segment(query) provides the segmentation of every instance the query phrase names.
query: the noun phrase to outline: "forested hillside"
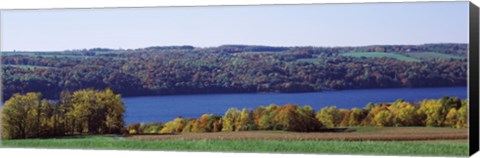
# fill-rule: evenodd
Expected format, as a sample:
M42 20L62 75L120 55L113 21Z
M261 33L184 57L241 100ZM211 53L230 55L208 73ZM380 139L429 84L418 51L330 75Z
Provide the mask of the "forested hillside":
M40 92L47 98L57 98L63 89L73 91L87 88L104 89L109 87L123 96L192 94L197 93L245 93L268 92L306 92L330 90L371 88L412 87L467 86L467 44L426 44L424 45L408 45L349 47L283 47L232 45L203 48L188 46L151 47L139 49L109 49L99 48L79 50L70 50L59 52L3 52L2 56L3 72L3 97L5 101L15 93Z

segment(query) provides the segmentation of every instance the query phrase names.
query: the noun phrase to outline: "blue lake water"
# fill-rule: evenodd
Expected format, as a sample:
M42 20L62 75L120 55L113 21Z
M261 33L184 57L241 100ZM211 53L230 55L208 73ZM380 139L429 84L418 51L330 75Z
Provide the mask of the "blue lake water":
M339 108L349 108L357 107L361 108L370 102L376 103L385 102L392 102L400 98L409 101L416 102L425 99L437 99L443 96L447 96L458 97L462 99L467 99L467 87L443 87L439 88L409 88L377 89L351 90L304 93L259 93L237 94L213 94L191 95L155 96L133 97L128 97L122 98L126 107L125 123L144 122L167 122L179 116L186 118L197 118L206 113L211 114L223 115L226 110L231 107L252 109L261 105L266 106L270 104L285 105L283 104L292 103L298 105L309 105L318 110L325 106L335 105Z

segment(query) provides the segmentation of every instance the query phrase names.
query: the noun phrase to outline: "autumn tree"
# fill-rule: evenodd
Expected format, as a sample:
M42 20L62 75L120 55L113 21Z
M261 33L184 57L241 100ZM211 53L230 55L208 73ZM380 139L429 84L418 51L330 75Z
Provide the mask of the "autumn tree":
M363 110L358 108L353 108L351 111L351 112L349 116L349 126L357 126L361 125L362 120L365 118L365 115Z
M121 100L121 96L113 93L112 89L107 89L103 91L99 91L91 89L85 90L80 90L73 93L71 100L72 110L67 113L67 115L74 119L68 122L74 122L74 128L76 132L83 133L91 133L95 134L100 133L118 133L123 126L123 114L125 110L123 103Z
M261 106L258 107L253 110L254 119L254 123L258 126L260 125L260 120L262 116L264 111L265 111L265 107ZM258 128L260 128L259 126Z
M198 126L197 121L196 119L188 119L186 122L186 123L183 129L182 128L182 133L190 133L194 131L195 129L194 130L194 126ZM195 127L195 128L199 128L197 127ZM169 133L171 132L166 132Z
M466 101L462 101L462 105L457 112L457 119L456 128L467 128L468 126L468 102Z
M337 126L339 126L344 127L349 126L349 120L351 111L347 109L340 109L339 112L340 113L342 117L341 120Z
M194 119L190 119L187 123L185 127L186 129L190 128L190 132L217 132L221 130L221 117L213 114L205 114L196 120Z
M2 137L5 139L17 139L30 138L39 136L40 124L40 114L41 102L42 102L40 93L28 93L24 95L18 94L13 95L10 99L6 101L2 110Z
M238 109L234 108L229 108L226 112L222 119L222 131L236 131L238 127L238 125L240 118L241 113Z
M457 117L459 116L458 111L456 108L451 108L448 112L445 119L444 125L447 126L453 127L457 127L458 118Z
M331 128L335 127L337 125L341 122L343 118L342 116L337 109L336 106L329 106L322 108L318 113L317 111L316 117L324 127Z
M61 125L63 119L59 117L62 115L58 110L58 106L53 103L46 100L42 98L40 93L28 93L24 95L17 94L8 100L7 101L2 109L2 131L4 139L12 139L29 138L46 137L53 136L64 135L63 131L63 127Z
M144 132L142 130L141 132L140 125L139 123L132 123L134 124L129 124L128 127L129 131L127 132L130 134L140 134Z
M420 107L417 113L421 114L419 115L424 115L427 117L426 118L425 122L426 126L434 126L439 127L437 126L442 126L447 112L441 101L442 100L438 100L433 99L429 100L424 100L419 103Z
M287 104L283 106L282 106L278 109L277 110L274 117L274 123L277 127L273 128L282 130L291 131L306 132L318 130L321 126L320 122L316 119L312 110L311 111L311 107L307 106L305 109L301 107L291 104Z
M73 107L72 100L72 94L70 91L66 90L61 92L59 102L58 101L59 106L58 111L61 115L62 116L58 116L64 118L63 122L62 126L63 125L65 132L65 134L70 135L75 133L76 127L76 123L72 112L71 114L70 111L72 111Z
M315 113L314 109L310 106L308 105L306 105L302 107L301 106L297 106L297 108L296 112L297 112L299 116L297 120L297 129L294 131L304 132L308 132L317 131L324 127L315 117ZM335 121L338 122L340 121Z
M104 115L106 115L105 118L103 125L106 129L105 132L108 133L119 133L121 129L124 125L124 116L125 108L121 98L121 94L115 94L112 89L107 89L102 92L99 92L97 96L100 101L100 105L101 104L105 105L105 111Z
M239 131L243 131L256 130L257 128L257 127L254 120L254 115L253 111L248 110L245 108L243 108L241 113L240 116L239 121L239 125L237 129L235 130Z
M295 120L298 116L295 111L296 111L296 106L292 104L286 104L288 105L281 106L276 112L274 118L274 124L277 126L273 128L276 129L291 131L295 128L295 124L293 124L297 121Z
M365 117L361 122L361 125L368 126L370 125L375 126L377 125L377 119L374 118L378 115L378 113L384 110L387 110L388 105L384 104L373 104L369 103L368 106L368 108L364 108L363 110L368 112L368 113Z
M416 114L416 110L414 106L414 105L403 100L397 100L397 101L392 104L392 105L388 107L388 110L392 113L393 117L392 119L393 123L391 123L395 126L410 126L415 125L415 124L417 121Z
M454 108L457 109L461 108L462 104L462 100L458 99L460 98L454 97L449 97L445 96L441 98L440 97L440 102L441 102L443 107L445 107L445 109L450 109Z
M276 104L272 104L268 106L261 112L258 122L258 125L259 129L266 130L275 130L276 125L275 124L274 119L273 119L279 106L275 105Z
M161 132L159 131L163 128L164 124L162 123L142 123L139 128L141 131L141 133L150 134L157 134Z
M376 114L374 118L376 123L376 126L384 127L385 126L392 126L393 124L393 117L394 117L392 113L388 110L381 110Z
M161 133L181 133L184 129L184 128L187 123L187 122L184 118L180 117L178 117L172 121L166 123L165 125L160 132Z

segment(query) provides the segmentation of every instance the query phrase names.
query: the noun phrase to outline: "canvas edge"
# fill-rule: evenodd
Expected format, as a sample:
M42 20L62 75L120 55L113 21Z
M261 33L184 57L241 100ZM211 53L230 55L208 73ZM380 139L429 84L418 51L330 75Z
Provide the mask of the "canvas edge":
M469 69L469 87L468 91L469 105L469 152L470 156L478 152L479 148L479 132L480 134L479 125L479 90L479 9L474 3L470 2L469 7Z
M480 100L479 96L480 94L479 77L480 73L479 68L479 56L480 52L479 45L479 7L470 1L469 4L469 51L468 55L469 65L468 69L469 73L468 82L469 118L469 155L471 156L479 151L480 131L480 123L479 119L480 113L479 105ZM465 2L452 0L442 1L433 0L431 1L399 1L401 2L394 1L392 2L388 1L366 2L349 2L345 3L327 2L307 3L267 4L246 4L202 5L183 5L175 6L177 5L165 6L146 6L142 7L132 6L128 7L120 6L97 7L63 8L64 7L56 8L40 8L34 9L30 8L24 9L25 8L15 9L0 9L0 34L2 31L2 27L1 23L2 19L2 15L5 11L26 10L52 10L75 9L106 9L137 8L163 8L176 7L174 8L183 7L207 7L230 6L264 6L303 5L333 4L340 4L385 3L420 3L443 2ZM3 73L0 73L0 100L2 100L3 94L3 84L2 86ZM0 146L2 143L2 137L1 122L2 120L0 116ZM356 155L352 154L354 156L383 156L381 155ZM4 53L0 50L0 62ZM0 113L4 104L0 101ZM2 46L2 39L0 36L0 49ZM0 70L3 70L3 64L0 63ZM340 156L349 156L350 154L340 154ZM35 149L33 148L16 148L19 149ZM318 155L329 154L327 153L323 153Z

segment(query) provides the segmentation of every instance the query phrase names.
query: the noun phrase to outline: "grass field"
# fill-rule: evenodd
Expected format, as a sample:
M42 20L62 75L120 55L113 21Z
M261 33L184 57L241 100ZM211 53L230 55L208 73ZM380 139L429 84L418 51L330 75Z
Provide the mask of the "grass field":
M109 149L146 150L161 150L184 151L212 151L235 152L270 152L293 153L330 153L353 154L399 155L411 155L466 156L468 152L468 144L460 142L444 142L440 141L430 142L411 142L403 141L399 142L377 141L298 141L276 140L210 140L206 139L200 140L134 140L121 137L94 136L88 137L80 137L41 139L15 140L3 141L1 147L22 147L45 148L54 148Z
M26 69L28 69L41 68L45 69L52 68L50 67L44 66L40 66L26 65L4 65L7 66L16 67Z
M268 54L279 53L275 51L250 51L248 52L242 52L240 53L251 54Z
M366 58L373 57L381 57L392 58L403 61L412 62L419 62L420 60L416 58L409 57L404 55L392 53L378 52L350 52L348 53L342 53L341 55L345 56L358 57L368 57Z
M260 152L301 153L323 153L346 154L364 154L387 155L413 155L436 156L466 156L468 153L468 143L464 137L460 137L449 139L446 138L449 134L456 135L455 133L467 133L465 129L433 128L359 128L354 131L346 133L300 133L276 131L238 132L227 132L213 133L208 137L194 139L190 139L182 134L176 136L185 136L172 139L154 139L151 137L142 137L147 139L139 139L138 136L129 137L115 136L82 136L58 138L40 139L12 140L2 141L0 147L21 147L46 148L118 149L131 150L157 150L180 151L211 151L234 152ZM381 136L385 136L392 135L392 138L402 133L407 137L410 135L414 136L423 134L425 136L429 135L444 136L445 139L420 140L416 141L397 141L383 139L374 140L363 139L355 141L346 139L319 140L295 138L291 136L298 135L313 135L317 137L323 134L327 137L332 137L332 134L365 134L376 135ZM265 137L271 139L251 139L241 138L247 135L259 136L259 134L265 136L271 134L285 137ZM225 135L230 135L241 139L232 139L221 137Z
M75 54L60 52L22 52L19 51L15 52L2 52L2 55L5 56L21 55L28 56L36 57L53 58L85 58L83 59L92 58L102 58L99 56L87 56L83 55ZM98 53L101 54L103 53Z
M301 59L297 59L296 62L302 63L300 62L311 63L319 63L320 61L320 59L318 58L299 58Z
M406 53L410 56L418 58L434 58L451 59L466 59L467 57L458 56L447 54L432 52L414 52L412 53Z

